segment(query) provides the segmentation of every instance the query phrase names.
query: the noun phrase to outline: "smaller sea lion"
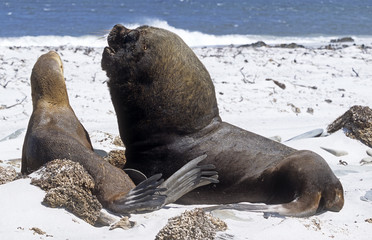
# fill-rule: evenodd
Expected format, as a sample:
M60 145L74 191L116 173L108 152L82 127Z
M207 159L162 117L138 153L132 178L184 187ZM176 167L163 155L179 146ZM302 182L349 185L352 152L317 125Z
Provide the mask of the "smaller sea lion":
M94 152L88 133L79 121L69 103L63 72L63 64L58 54L52 51L41 56L34 65L31 76L31 84L33 111L28 126L23 146L21 173L28 174L36 170L44 164L55 159L69 159L80 163L94 179L95 185L94 193L105 208L117 213L124 213L143 212L155 210L169 203L173 202L186 193L197 187L213 182L218 182L216 173L211 165L196 166L206 156L200 156L187 164L165 182L161 178L161 174L157 174L144 181L136 186L124 171L111 165L100 156Z

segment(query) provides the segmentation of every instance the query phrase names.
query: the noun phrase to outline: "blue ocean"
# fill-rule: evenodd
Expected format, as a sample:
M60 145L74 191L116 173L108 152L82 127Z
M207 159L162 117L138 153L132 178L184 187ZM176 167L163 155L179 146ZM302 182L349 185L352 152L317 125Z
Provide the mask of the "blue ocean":
M94 44L91 37L96 38L103 37L113 25L120 23L126 26L133 27L146 24L166 28L179 34L191 45L232 44L264 39L288 38L315 39L338 36L353 36L368 37L372 36L372 0L209 0L147 0L139 1L108 0L104 1L92 0L65 0L61 1L45 0L0 0L0 41L13 41L17 38L27 39L31 42L61 40L71 40L78 38L83 42Z

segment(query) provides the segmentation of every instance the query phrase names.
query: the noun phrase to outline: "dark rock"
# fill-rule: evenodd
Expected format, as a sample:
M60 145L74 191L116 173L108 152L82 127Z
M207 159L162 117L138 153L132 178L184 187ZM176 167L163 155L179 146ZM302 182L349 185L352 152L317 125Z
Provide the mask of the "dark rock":
M300 45L295 43L292 43L288 44L279 44L274 46L274 47L279 48L288 48L292 49L297 48L306 48L302 45Z
M372 111L369 107L365 106L354 106L350 108L350 109L328 126L327 131L331 133L335 132L341 129L343 129L346 135L351 138L360 140L361 142L370 147L372 147Z
M240 47L258 47L256 48L261 47L265 47L269 46L265 43L266 42L260 41L250 44L248 44L237 46Z
M337 43L350 42L354 42L354 39L350 37L345 37L337 39L333 39L329 42L333 43Z

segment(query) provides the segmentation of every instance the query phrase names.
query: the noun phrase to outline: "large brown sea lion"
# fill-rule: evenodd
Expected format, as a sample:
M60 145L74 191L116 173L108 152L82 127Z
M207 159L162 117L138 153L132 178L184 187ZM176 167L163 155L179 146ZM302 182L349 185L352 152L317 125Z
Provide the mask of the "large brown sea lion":
M160 179L161 175L155 175L136 186L124 171L111 165L94 152L87 132L77 118L69 103L63 72L62 62L57 52L49 52L38 59L32 71L31 82L33 109L24 142L22 156L22 167L21 172L27 174L38 169L45 163L57 159L69 159L80 163L95 180L95 195L104 207L117 213L145 212L157 209L168 203L173 202L188 191L211 182L218 182L216 172L210 170L214 167L210 165L196 166L205 156L198 157L189 164L182 167L179 171L164 182Z
M243 202L260 202L273 205L261 206L256 204L250 209L295 216L308 216L324 210L340 211L344 202L342 186L323 158L313 152L307 151L299 151L224 122L220 118L213 85L209 73L190 48L175 34L162 29L146 26L131 30L117 24L111 31L108 37L108 46L103 51L102 67L109 78L108 84L112 100L117 116L121 137L126 147L127 165L150 175L160 172L168 177L191 159L204 153L208 157L202 162L216 165L220 183L199 188L182 197L178 202L189 204L225 204Z

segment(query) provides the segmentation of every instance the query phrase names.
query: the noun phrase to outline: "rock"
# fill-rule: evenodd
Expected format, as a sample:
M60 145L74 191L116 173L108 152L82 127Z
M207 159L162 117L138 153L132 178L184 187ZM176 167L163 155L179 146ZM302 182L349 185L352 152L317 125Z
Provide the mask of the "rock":
M112 144L113 144L120 147L124 147L124 144L121 139L120 136L115 136L117 137L114 137Z
M360 163L361 165L370 164L372 163L372 157L366 157L364 158L360 161Z
M132 221L129 220L129 217L126 216L122 218L116 223L114 224L110 227L110 230L112 230L116 228L121 228L125 230L127 230L133 228L133 225L134 227L136 223Z
M41 235L45 235L47 233L41 230L42 229L35 227L33 227L29 229L32 231L34 231L34 235L37 234Z
M310 114L313 114L314 113L314 109L309 107L309 109L308 107L306 112Z
M103 208L100 212L100 213L96 222L95 221L95 226L100 227L105 226L109 226L117 222L117 217L114 215L110 214L104 209Z
M366 107L360 106L353 106L346 112L327 127L327 132L331 133L335 132L341 129L343 129L346 135L351 138L356 139L360 141L367 146L372 147L372 111L369 107L365 106Z
M93 179L80 164L66 159L62 160L58 159L47 163L43 168L42 168L35 173L31 181L31 184L38 186L47 192L43 201L43 204L55 208L62 207L66 209L87 222L94 225L98 218L102 207L97 198L91 193L94 188L94 183Z
M0 140L0 142L6 141L9 140L15 139L21 135L26 129L24 128L23 128L16 130L16 131Z
M273 47L282 48L288 48L292 49L297 48L306 48L302 45L300 45L295 43L292 43L288 44L282 44L276 45Z
M287 106L291 106L291 110L295 113L297 114L301 113L301 112L300 108L299 108L293 104L291 103L287 103Z
M322 135L323 133L323 129L315 129L304 133L291 138L285 141L285 142L290 141L303 139L308 138L318 137Z
M326 151L334 155L335 156L343 156L348 155L348 152L346 151L334 149L322 147L319 147Z
M75 186L68 187L59 187L51 189L48 191L42 203L53 208L57 208L62 207L76 215L78 217L84 220L90 224L95 225L102 207L98 200L95 196L90 193L85 191L82 189Z
M331 39L330 43L331 41L331 43L335 43L350 42L354 42L354 39L350 37L342 37L344 38L335 39Z
M111 164L121 169L123 169L125 165L126 161L125 152L125 150L111 150L106 157L103 158Z
M359 198L363 201L372 202L372 189L368 191L367 191L364 196L363 196Z
M366 152L368 155L372 157L372 149L367 149Z
M202 210L198 208L190 211L186 211L179 216L172 218L168 220L168 224L156 234L155 240L162 240L185 239L190 239L201 240L208 239L212 240L216 234L217 231L226 231L227 227L226 223L219 219L214 217L211 215L206 213Z
M273 136L268 139L270 139L277 142L281 142L282 140L282 138L280 136L276 135L277 136Z
M251 44L247 44L238 46L239 47L266 47L267 45L266 43L262 41L259 41Z
M17 174L14 168L9 166L5 168L0 166L0 185L10 182L16 179L18 175Z
M286 89L286 85L285 84L273 79L269 78L267 78L266 81L273 81L274 83L275 84L279 87L284 90Z

